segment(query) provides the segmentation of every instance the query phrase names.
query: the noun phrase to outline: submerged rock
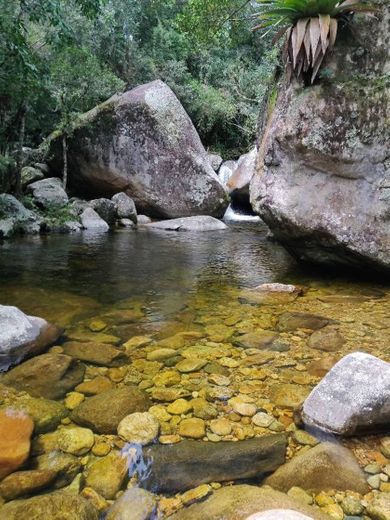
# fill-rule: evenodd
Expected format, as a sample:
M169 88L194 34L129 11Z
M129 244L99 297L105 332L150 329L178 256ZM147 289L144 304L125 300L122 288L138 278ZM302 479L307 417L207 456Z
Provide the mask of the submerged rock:
M353 435L361 431L375 431L390 425L390 364L366 353L356 352L344 357L332 368L324 378L314 389L304 403L302 413L302 418L305 424L339 435Z
M205 501L194 504L187 508L186 507L170 517L170 520L219 520L223 519L234 520L245 520L251 515L276 509L291 510L301 514L307 517L311 520L329 520L329 517L318 510L284 494L274 490L266 486L260 488L256 486L244 485L232 485L217 490ZM277 520L284 520L282 516L274 519Z
M105 343L89 342L66 342L63 347L65 354L81 361L85 361L89 363L106 366L107 367L118 367L128 362L128 357L124 351Z
M28 457L30 449L30 440L34 427L32 419L22 412L16 411L12 409L0 410L0 480L2 479L20 467L25 462Z
M139 488L131 488L124 493L119 499L115 501L111 508L108 511L105 520L151 520L155 518L156 508L156 498L151 493Z
M259 164L251 185L252 205L268 225L276 238L298 258L306 261L347 267L374 268L388 271L390 267L390 234L388 144L390 140L388 118L388 85L383 79L388 68L388 1L374 0L373 4L379 9L374 18L354 17L354 32L360 35L359 41L346 31L345 37L338 37L335 48L326 65L326 76L311 86L304 86L299 82L286 83L279 93L275 107L271 107L269 120L260 126L264 133L259 156Z
M279 318L277 326L277 330L283 332L289 332L294 331L299 328L309 329L316 330L320 329L333 322L331 319L324 317L308 313L292 312L284 312Z
M124 419L122 419L118 426L118 434L120 437L128 442L137 444L146 445L152 443L157 438L159 430L159 422L151 413L145 412L137 412L126 416Z
M115 96L81 116L69 142L69 159L70 185L79 189L82 185L90 192L106 196L122 191L132 197L139 211L155 217L168 218L204 214L222 216L227 204L226 194L210 164L206 152L190 119L171 89L161 81L155 81ZM61 136L53 134L49 140L50 152L55 159L52 165L58 170L61 164Z
M85 367L78 362L74 360L69 356L61 354L46 353L26 361L11 370L2 376L1 382L18 390L22 390L27 392L34 397L43 397L47 399L60 399L82 381L85 371Z
M26 315L16 307L0 305L0 371L8 369L10 366L18 363L27 357L39 354L56 341L62 332L62 330L40 318Z
M52 488L58 489L69 485L80 471L82 466L80 461L76 456L58 451L54 450L41 455L32 460L32 465L34 469L41 471L54 471L56 475Z
M0 482L0 496L9 501L21 497L36 493L45 488L53 482L56 477L56 472L49 470L30 470L28 471L20 471L13 473Z
M210 216L194 216L150 223L144 226L148 229L154 229L174 231L187 231L198 232L222 230L228 229L227 228L226 224Z
M297 455L287 463L276 470L276 472L266 479L265 483L277 490L287 492L291 487L296 486L309 491L318 492L329 490L333 490L344 491L348 490L363 494L368 493L369 489L363 472L359 466L357 461L351 452L347 449L339 445L328 442L324 442L317 445L309 450Z
M91 466L87 468L85 478L87 486L93 489L102 496L107 499L111 499L115 498L116 494L120 489L127 475L128 469L128 464L127 459L120 454L120 452L115 451L91 464Z
M0 520L20 520L26 518L30 520L98 520L99 514L91 502L78 495L67 492L56 492L48 494L42 495L31 498L12 501L0 508Z
M48 209L54 206L64 206L68 201L68 197L64 189L63 189L61 180L57 178L49 178L47 179L39 180L27 186L27 192L32 195L36 204L43 208Z
M169 446L157 445L144 450L145 459L153 461L151 471L145 482L145 487L153 491L164 492L175 492L192 488L204 483L229 481L262 476L277 469L285 461L286 437L282 434L277 434L236 442L226 442L220 443L185 441Z
M124 386L126 387L112 389L98 394L85 400L72 412L71 417L74 422L90 428L96 432L106 434L116 434L118 425L126 416L135 412L143 412L148 410L151 405L151 403L146 393L133 386Z

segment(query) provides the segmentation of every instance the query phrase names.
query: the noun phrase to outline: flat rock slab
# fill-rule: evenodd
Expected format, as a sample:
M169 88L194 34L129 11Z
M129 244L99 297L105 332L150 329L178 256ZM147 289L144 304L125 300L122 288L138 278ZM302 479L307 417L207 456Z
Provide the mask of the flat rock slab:
M284 312L279 318L277 326L278 331L283 332L291 332L301 328L315 330L321 329L330 323L334 323L334 321L328 318L308 313L292 312Z
M251 515L267 511L278 509L287 509L305 515L311 520L329 520L328 516L309 506L280 492L274 490L269 487L259 487L247 485L236 485L224 487L215 491L207 500L190 506L181 510L168 518L172 520L245 520ZM281 517L276 520L282 520Z
M222 221L210 216L196 216L192 217L188 217L156 222L150 223L145 225L145 228L150 229L155 229L171 231L179 231L200 232L222 230L227 229L227 226Z
M216 443L206 442L184 441L175 445L155 446L144 450L144 457L152 461L151 471L144 485L154 492L175 492L193 488L203 483L228 481L261 476L275 470L285 461L286 437L282 433L243 441Z
M128 358L125 352L108 344L92 342L68 342L63 345L64 353L76 359L94 364L112 367L122 366L123 364L128 363Z
M375 430L390 425L390 364L366 353L357 352L348 355L341 359L327 374L324 378L313 390L304 403L302 413L302 419L307 425L340 435L352 435L357 432Z
M42 397L55 400L63 398L65 394L74 389L83 379L86 367L69 356L62 354L47 353L33 358L24 362L11 370L2 376L1 382L18 390L27 392L34 397Z
M328 490L347 491L345 490L355 491L363 495L369 491L365 476L352 452L340 445L328 442L324 442L305 452L297 455L277 470L271 476L266 479L265 483L280 491L286 492L294 486L297 486L309 491L318 492Z

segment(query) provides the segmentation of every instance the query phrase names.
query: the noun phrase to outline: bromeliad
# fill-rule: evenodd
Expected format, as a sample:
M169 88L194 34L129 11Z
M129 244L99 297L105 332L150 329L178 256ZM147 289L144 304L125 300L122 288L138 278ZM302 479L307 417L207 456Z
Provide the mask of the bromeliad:
M337 35L339 22L355 12L368 12L376 9L357 0L258 0L258 4L264 9L258 16L262 22L253 30L268 28L277 31L273 40L276 41L286 34L286 43L283 54L288 76L290 76L293 71L298 78L304 73L309 75L312 84L315 80L321 65L327 53L333 49Z

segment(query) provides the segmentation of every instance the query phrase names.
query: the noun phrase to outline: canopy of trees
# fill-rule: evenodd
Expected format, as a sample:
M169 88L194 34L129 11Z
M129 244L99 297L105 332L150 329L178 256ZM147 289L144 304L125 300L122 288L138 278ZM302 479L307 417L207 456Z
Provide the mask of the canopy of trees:
M55 128L66 128L72 119L114 93L159 78L166 82L175 92L189 113L207 147L234 156L250 147L254 139L259 106L274 68L274 56L260 36L250 31L253 23L249 16L253 8L253 2L241 0L0 0L0 168L18 156L17 151L19 145L36 146Z

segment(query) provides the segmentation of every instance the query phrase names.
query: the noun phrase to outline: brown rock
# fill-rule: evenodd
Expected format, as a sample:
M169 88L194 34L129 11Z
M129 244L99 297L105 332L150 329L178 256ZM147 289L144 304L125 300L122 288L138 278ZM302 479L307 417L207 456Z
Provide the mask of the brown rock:
M98 376L93 379L89 381L85 381L77 386L75 390L79 392L88 396L91 396L99 394L105 391L112 390L113 386L112 382L106 377L102 376Z
M311 389L308 387L300 385L290 384L275 384L271 386L270 393L270 398L273 403L279 407L292 409L296 408L302 404L302 403L310 393Z
M323 328L314 332L310 337L308 343L309 347L319 350L330 352L337 352L346 342L345 338L342 336L338 330L329 326Z
M128 358L125 352L108 344L92 342L68 342L63 345L64 350L64 354L68 355L76 359L90 363L110 367L115 367L120 366L128 362Z
M5 478L0 484L0 495L7 501L32 494L46 487L54 481L57 475L57 471L45 470L32 470L30 471L23 471L15 472Z
M284 312L279 318L277 326L277 329L282 332L288 332L293 331L299 328L316 330L320 329L324 327L333 321L331 319L316 315L307 313L293 312Z
M353 491L362 494L369 492L369 487L366 481L364 474L352 453L347 449L337 444L333 444L329 442L324 442L305 452L297 455L286 464L282 466L272 475L266 479L265 483L278 490L286 492L293 486L297 486L308 491L318 492L326 490Z
M85 367L68 356L61 354L48 353L36 357L26 361L6 373L2 378L2 382L19 390L25 391L34 397L43 397L49 399L60 399L82 381L85 371Z
M18 412L10 409L0 411L0 480L16 470L26 461L29 455L30 447L30 440L34 426L32 419L22 412Z
M203 419L197 418L191 418L187 419L183 419L180 423L179 428L179 435L191 438L200 439L204 437L206 432L205 423Z
M123 386L125 387L112 389L89 398L84 401L72 412L71 417L76 423L90 428L96 432L106 434L116 434L118 425L123 418L132 413L147 411L151 405L147 395L136 387L132 386Z
M128 463L126 458L121 456L120 452L111 452L110 454L94 462L86 471L86 484L93 489L100 495L107 499L113 499L123 484L128 472Z

